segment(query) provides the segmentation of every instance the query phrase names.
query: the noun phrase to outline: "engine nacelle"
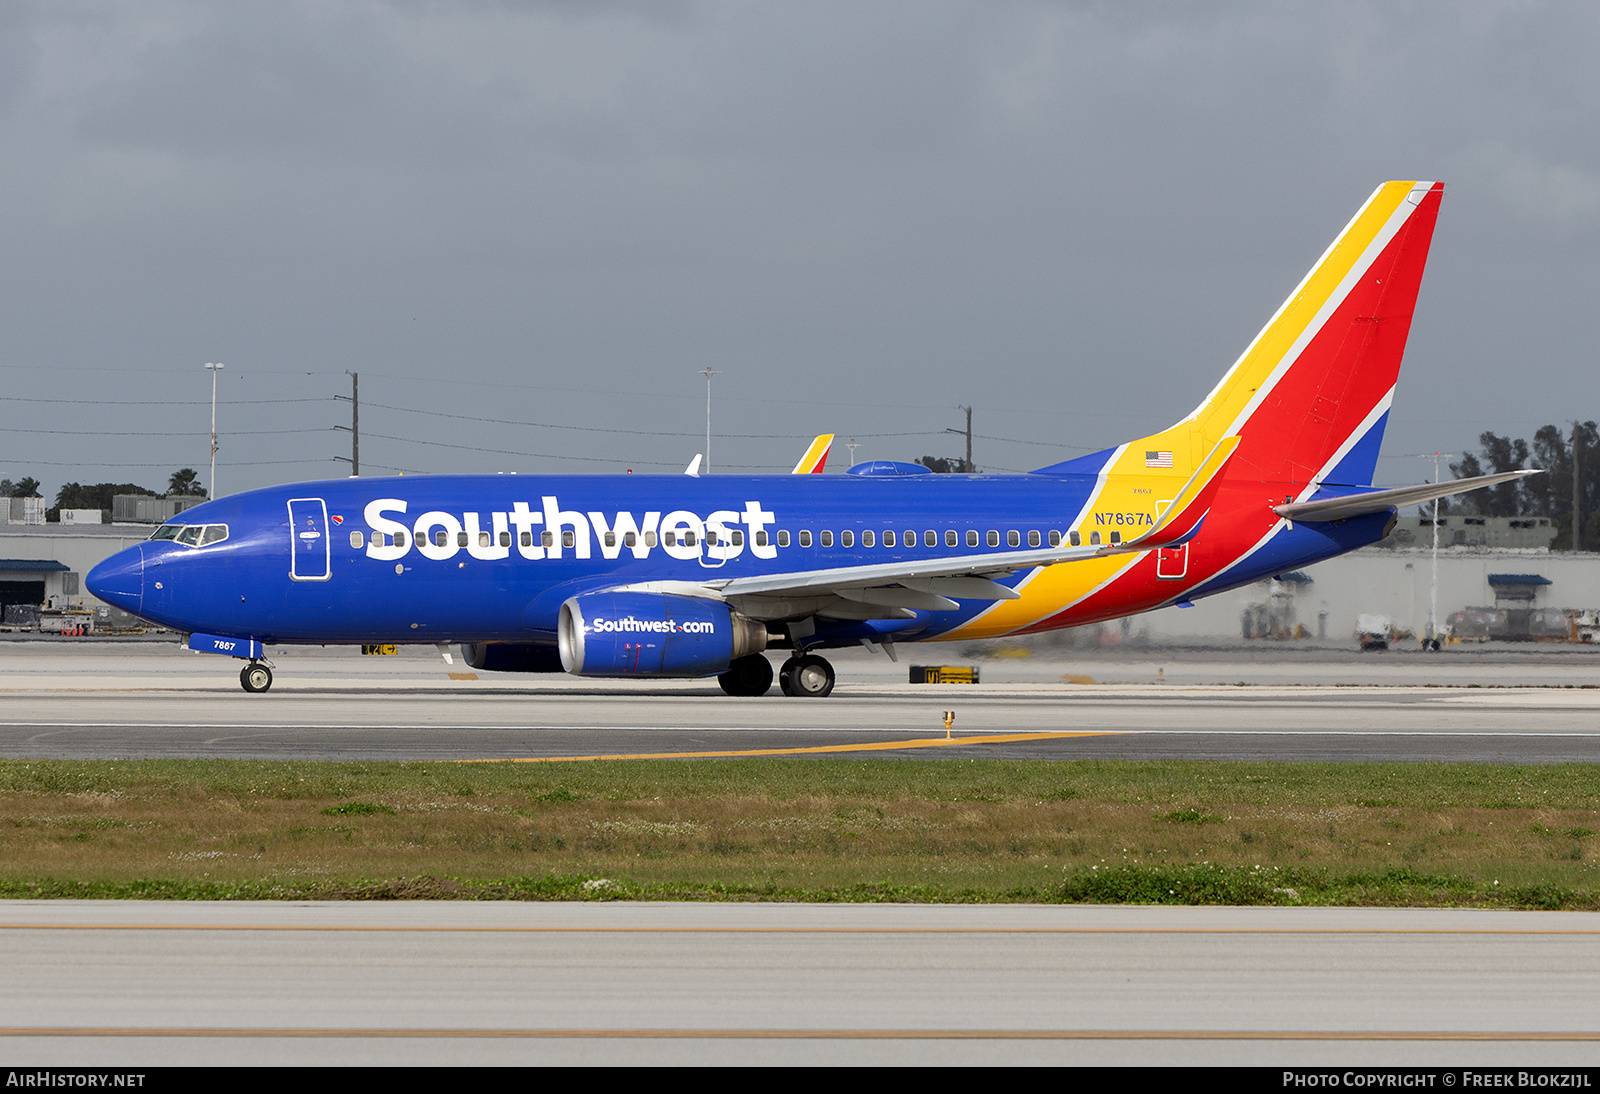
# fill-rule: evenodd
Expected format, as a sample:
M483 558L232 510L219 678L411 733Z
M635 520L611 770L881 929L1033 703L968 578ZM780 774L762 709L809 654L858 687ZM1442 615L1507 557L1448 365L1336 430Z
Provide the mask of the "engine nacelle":
M557 647L551 645L512 643L491 643L465 644L461 645L462 657L473 669L500 672L551 673L563 671Z
M735 613L723 602L690 596L625 592L598 592L570 598L561 606L558 630L560 659L567 672L582 676L632 676L699 677L725 672L734 659L763 651L768 640L765 625Z

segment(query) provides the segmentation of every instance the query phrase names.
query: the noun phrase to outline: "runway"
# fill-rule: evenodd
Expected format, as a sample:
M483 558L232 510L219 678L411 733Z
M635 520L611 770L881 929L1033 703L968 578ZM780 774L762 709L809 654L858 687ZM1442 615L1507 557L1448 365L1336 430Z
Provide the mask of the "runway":
M15 758L244 758L315 760L459 760L763 753L909 755L966 759L1199 758L1242 760L1548 763L1600 760L1600 658L1593 649L1459 652L1384 658L1294 650L1277 658L1216 651L1092 657L1067 662L985 663L979 686L907 684L904 666L860 651L838 657L840 685L827 700L728 698L709 681L591 681L556 675L478 674L430 649L407 648L398 657L364 657L348 649L274 650L278 680L265 696L242 692L233 660L190 654L166 643L0 642L0 756ZM946 710L956 712L951 742L944 742Z
M1592 1065L1600 1061L1600 1021L1591 1002L1600 992L1600 914L1324 909L586 904L276 904L0 901L0 1042L13 1065L643 1063L1109 1064Z

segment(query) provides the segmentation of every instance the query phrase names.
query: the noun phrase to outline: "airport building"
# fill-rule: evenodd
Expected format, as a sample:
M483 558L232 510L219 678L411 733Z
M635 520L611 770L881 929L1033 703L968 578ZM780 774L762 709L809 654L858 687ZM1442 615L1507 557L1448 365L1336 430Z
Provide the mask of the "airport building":
M1315 639L1337 641L1354 638L1361 616L1382 616L1396 633L1420 636L1426 631L1434 585L1431 547L1393 547L1380 544L1196 602L1193 608L1166 608L1135 619L1133 632L1152 638L1237 638L1269 640ZM1600 606L1600 553L1551 552L1541 548L1461 547L1441 547L1438 553L1437 582L1438 624L1463 640L1569 640L1583 636L1574 633L1575 616L1587 615L1589 623L1577 622L1580 629L1591 625Z

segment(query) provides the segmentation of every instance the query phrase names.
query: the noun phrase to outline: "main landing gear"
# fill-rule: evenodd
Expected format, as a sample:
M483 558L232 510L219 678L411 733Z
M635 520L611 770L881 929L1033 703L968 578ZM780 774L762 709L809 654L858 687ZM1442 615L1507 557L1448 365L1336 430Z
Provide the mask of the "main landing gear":
M793 697L826 697L832 692L835 682L835 673L830 663L820 656L805 654L790 657L779 670L778 679L783 694ZM729 669L716 678L723 691L731 696L752 697L764 695L771 687L774 674L770 663L764 655L754 654L731 662Z
M780 688L785 695L793 697L810 697L821 698L830 695L835 683L835 671L828 661L818 655L806 654L793 657L786 661L779 672Z
M764 695L770 688L774 675L770 662L761 654L753 654L734 660L727 671L717 677L720 686L729 696L752 697Z
M271 686L273 677L271 669L266 663L258 661L252 661L240 671L240 681L243 688L246 692L257 693L266 692Z

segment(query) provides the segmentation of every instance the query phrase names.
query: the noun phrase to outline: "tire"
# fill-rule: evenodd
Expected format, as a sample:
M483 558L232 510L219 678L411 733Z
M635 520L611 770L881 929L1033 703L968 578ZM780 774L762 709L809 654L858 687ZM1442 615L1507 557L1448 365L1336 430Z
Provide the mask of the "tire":
M770 689L774 675L770 662L763 655L753 654L733 661L728 670L718 676L718 682L723 691L730 696L753 697L764 695Z
M264 693L272 686L272 672L268 666L258 663L253 663L245 666L241 671L240 678L241 685L245 691L253 693Z
M784 693L794 697L823 698L831 694L835 684L835 673L830 663L820 656L806 655L786 663L783 677Z

